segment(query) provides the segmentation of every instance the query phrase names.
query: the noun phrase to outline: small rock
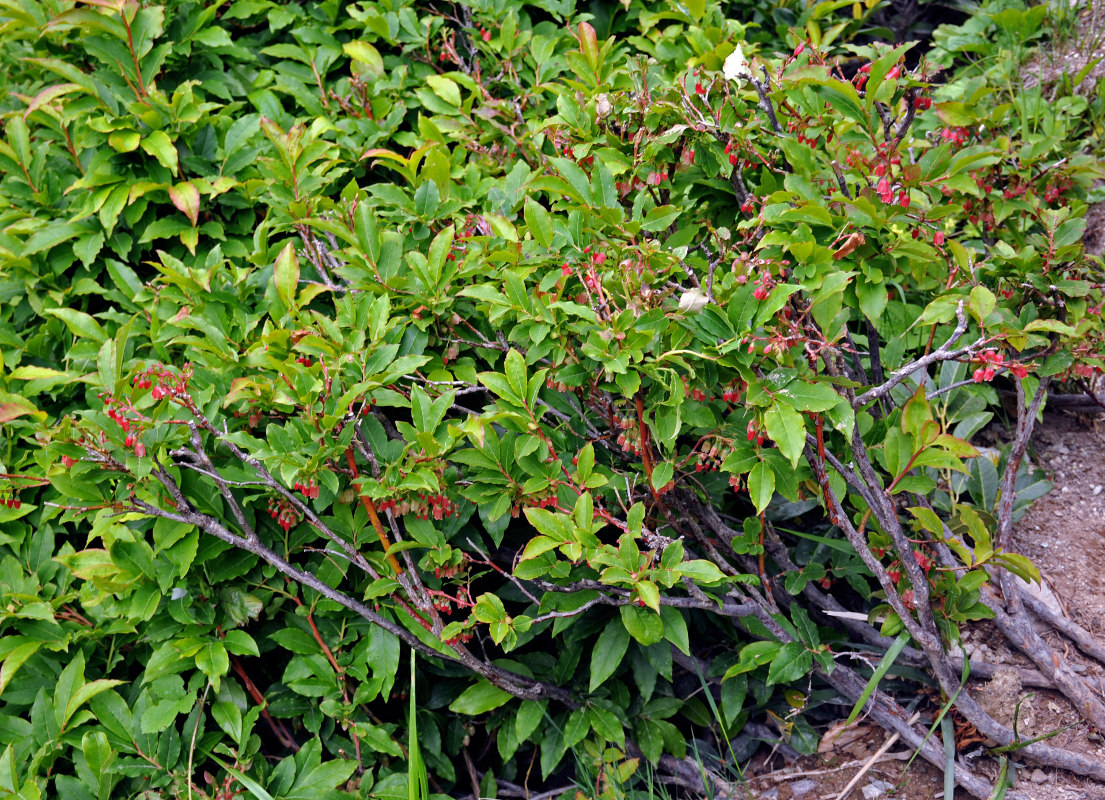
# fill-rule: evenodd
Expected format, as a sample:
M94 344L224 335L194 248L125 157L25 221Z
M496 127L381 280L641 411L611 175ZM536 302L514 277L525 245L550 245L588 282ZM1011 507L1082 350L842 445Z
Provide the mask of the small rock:
M1037 768L1030 774L1030 779L1033 783L1040 784L1048 782L1049 776L1041 769Z
M778 787L773 787L768 790L761 793L760 797L764 800L778 800L780 793Z
M1101 493L1103 489L1103 485L1094 485L1092 492L1093 496L1097 496Z
M789 785L792 793L792 797L797 799L802 798L808 795L816 789L818 785L817 781L810 779L803 779L790 784Z
M862 790L863 797L867 800L877 800L884 797L894 788L894 784L886 781L876 779L864 786Z

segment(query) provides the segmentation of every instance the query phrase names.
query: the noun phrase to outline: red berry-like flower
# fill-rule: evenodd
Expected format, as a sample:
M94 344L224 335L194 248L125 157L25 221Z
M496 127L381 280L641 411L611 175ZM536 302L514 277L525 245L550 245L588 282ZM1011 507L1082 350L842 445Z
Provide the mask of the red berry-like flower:
M804 41L798 45L794 51L793 56L797 57L804 51L806 43Z
M937 246L942 246L945 241L945 235L942 231L938 231L934 236L934 244Z
M695 89L696 93L703 96L706 92L706 90L700 82L696 82Z
M1014 364L1009 366L1010 373L1017 378L1022 380L1028 376L1028 370L1023 364Z

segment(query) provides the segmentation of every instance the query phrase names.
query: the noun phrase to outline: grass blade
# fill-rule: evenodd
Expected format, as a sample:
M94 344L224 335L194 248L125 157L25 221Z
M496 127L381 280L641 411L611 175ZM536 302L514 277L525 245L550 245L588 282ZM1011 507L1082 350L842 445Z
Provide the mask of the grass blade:
M903 632L895 640L878 665L852 710L845 724L850 725L857 717L881 681L905 647L909 639L908 633Z
M955 778L955 751L954 728L951 717L945 716L941 721L941 733L943 740L945 756L944 783L944 800L954 800Z
M416 684L415 680L416 664L416 654L412 648L410 656L410 687L408 763L408 800L429 800L428 774L419 747L417 728Z

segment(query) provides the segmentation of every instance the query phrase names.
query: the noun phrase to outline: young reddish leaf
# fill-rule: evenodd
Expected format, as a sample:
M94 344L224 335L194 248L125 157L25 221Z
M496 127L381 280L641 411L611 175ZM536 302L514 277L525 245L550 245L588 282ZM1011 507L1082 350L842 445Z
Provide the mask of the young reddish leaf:
M168 192L171 200L175 207L187 216L193 226L197 226L200 207L200 195L196 186L190 181L184 181L168 188Z

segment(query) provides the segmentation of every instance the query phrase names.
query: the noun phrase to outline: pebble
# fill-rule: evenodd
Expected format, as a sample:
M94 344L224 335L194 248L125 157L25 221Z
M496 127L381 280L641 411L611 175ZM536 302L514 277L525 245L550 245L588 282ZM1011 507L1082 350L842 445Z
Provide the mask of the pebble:
M874 780L863 787L862 792L865 800L877 800L884 797L894 788L894 784L881 780Z
M1097 496L1101 493L1103 489L1103 485L1095 485L1092 490L1093 496Z
M1030 774L1030 779L1033 783L1042 784L1049 781L1049 776L1041 769L1037 768Z
M818 782L811 779L803 779L789 784L793 798L801 798L807 796L818 787Z

